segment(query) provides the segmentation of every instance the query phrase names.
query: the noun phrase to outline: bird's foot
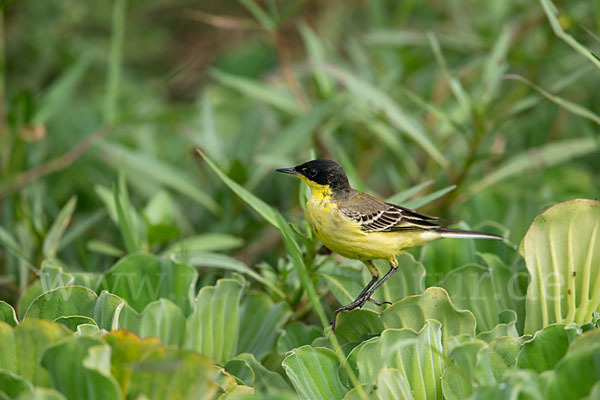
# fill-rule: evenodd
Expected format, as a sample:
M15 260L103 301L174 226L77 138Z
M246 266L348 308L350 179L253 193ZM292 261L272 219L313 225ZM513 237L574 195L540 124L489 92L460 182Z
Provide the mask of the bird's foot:
M367 300L368 299L363 296L361 296L351 303L345 306L339 308L333 312L337 315L340 312L347 311L351 311L357 308L361 308L366 302Z
M388 301L382 301L380 302L375 300L371 298L368 298L368 301L378 306L381 306L385 304L391 305L392 303Z
M367 301L368 301L376 305L381 306L385 304L392 304L391 302L385 301L380 302L375 300L370 297L372 293L368 293L364 295L359 297L355 301L345 306L339 308L333 313L337 316L338 313L346 311L351 311L357 308L362 308ZM331 323L332 332L335 329L336 323L336 318Z

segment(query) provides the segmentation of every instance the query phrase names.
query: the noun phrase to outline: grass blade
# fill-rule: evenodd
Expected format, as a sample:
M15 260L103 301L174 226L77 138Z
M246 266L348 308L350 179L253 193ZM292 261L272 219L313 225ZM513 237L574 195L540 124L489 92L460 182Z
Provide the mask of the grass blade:
M238 0L256 19L261 25L265 29L269 31L273 31L276 27L276 22L253 0Z
M313 73L316 84L322 97L327 98L333 93L334 85L330 77L322 67L325 63L325 50L319 36L311 29L309 25L304 22L299 24L299 30L302 36L306 49L311 61L315 63L316 65Z
M590 51L586 47L582 45L574 38L563 30L557 16L557 9L551 0L540 0L541 4L553 30L556 35L570 46L576 51L588 59L600 69L600 60Z
M590 120L600 125L600 116L589 110L575 103L555 95L545 90L522 76L516 75L507 75L504 79L510 79L519 81L524 83L531 87L548 99L561 107L574 114Z
M4 245L8 253L10 253L14 256L24 265L28 268L37 273L37 269L27 258L24 252L21 248L18 243L7 230L0 226L0 243Z
M440 67L447 81L450 88L465 114L469 116L471 108L471 102L460 81L452 76L449 71L438 40L433 32L429 32L427 35L433 52Z
M202 97L201 102L201 129L197 137L197 145L201 145L207 150L208 154L219 162L223 162L227 159L227 155L224 150L222 140L216 127L214 111L207 91Z
M302 111L296 103L290 91L277 91L265 85L264 83L226 73L213 68L210 72L210 76L223 85L238 91L247 96L264 102L287 113L294 115L301 115Z
M107 86L104 107L104 123L111 123L115 121L117 111L119 87L121 75L122 51L125 27L126 0L115 0L113 9L112 22L112 34L109 53L108 65Z
M103 241L97 240L90 240L86 245L86 247L89 251L114 257L121 257L126 254L119 248L109 243Z
M598 144L594 138L580 138L551 143L532 149L512 157L507 160L492 172L470 186L467 195L469 197L482 190L497 183L502 180L520 173L528 169L540 167L545 167L545 168L559 164L577 157L595 153L599 151Z
M196 252L188 254L173 254L171 257L178 262L184 262L189 265L195 267L210 267L234 271L250 277L263 284L280 297L284 299L286 296L279 288L249 267L243 262L228 256L220 254L207 252Z
M112 160L111 166L118 166L127 169L131 169L146 177L162 184L190 197L216 215L220 215L222 211L221 207L209 195L197 188L194 184L195 179L185 172L177 168L167 164L153 157L143 153L130 150L120 145L106 141L102 141L98 145L105 153L106 157Z
M220 251L229 250L241 247L244 243L243 239L231 235L218 233L205 233L185 238L171 245L163 254L187 253L206 252Z
M371 84L349 73L332 66L328 66L326 70L339 81L360 100L368 104L386 116L395 128L404 132L419 145L445 170L449 170L449 163L439 150L434 145L422 126L403 112L397 104L385 93Z
M140 250L139 239L135 227L133 217L131 211L132 211L130 202L128 197L123 174L120 174L119 181L119 187L113 186L113 194L118 218L118 222L123 239L128 253L134 253Z
M86 232L93 226L101 220L106 216L106 210L101 209L92 213L84 219L67 231L62 238L59 245L59 250L63 248L69 244L74 240L79 237Z
M415 209L423 206L442 197L448 193L456 188L456 185L452 185L434 192L427 195L423 197L406 202L404 205L406 207Z
M77 200L76 196L73 196L61 210L54 221L45 238L43 244L43 253L46 258L54 258L59 248L61 239L70 221L76 206Z
M66 103L69 99L78 84L82 79L90 64L91 60L89 56L84 54L71 66L70 66L50 88L41 100L40 105L33 118L34 124L45 124L55 113L64 109Z
M414 186L398 193L390 197L386 200L387 202L394 203L398 204L403 202L415 195L425 188L433 184L434 182L433 180L429 180Z

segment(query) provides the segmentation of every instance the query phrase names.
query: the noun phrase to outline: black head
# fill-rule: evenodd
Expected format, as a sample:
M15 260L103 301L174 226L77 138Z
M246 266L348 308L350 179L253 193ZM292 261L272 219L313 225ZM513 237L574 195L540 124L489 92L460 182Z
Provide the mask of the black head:
M287 173L304 177L308 181L323 185L329 186L334 192L351 189L348 180L348 179L344 171L340 165L334 161L323 159L310 161L292 168L276 169L277 172Z

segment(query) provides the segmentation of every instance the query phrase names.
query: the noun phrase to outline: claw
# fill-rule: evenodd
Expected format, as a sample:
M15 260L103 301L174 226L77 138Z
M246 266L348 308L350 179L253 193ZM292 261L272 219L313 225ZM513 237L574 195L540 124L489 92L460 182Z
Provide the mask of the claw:
M371 298L369 298L368 301L378 306L381 306L385 304L391 305L392 303L388 301L382 301L380 302L375 300Z

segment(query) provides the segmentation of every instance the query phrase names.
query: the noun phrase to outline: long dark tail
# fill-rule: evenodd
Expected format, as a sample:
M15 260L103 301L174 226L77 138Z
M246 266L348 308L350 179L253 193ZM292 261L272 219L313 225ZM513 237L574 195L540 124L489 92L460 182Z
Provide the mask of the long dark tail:
M504 238L500 236L478 232L473 231L461 230L445 228L436 228L435 231L442 234L442 238L463 238L484 239L488 239L503 240Z

